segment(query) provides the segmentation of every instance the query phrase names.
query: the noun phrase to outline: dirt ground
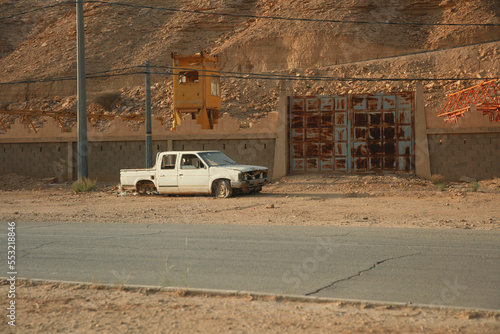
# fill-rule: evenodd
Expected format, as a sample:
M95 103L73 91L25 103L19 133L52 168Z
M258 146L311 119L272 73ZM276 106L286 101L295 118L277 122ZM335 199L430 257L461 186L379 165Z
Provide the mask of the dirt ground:
M420 308L408 306L376 305L340 301L319 303L294 301L279 297L239 296L221 296L202 294L191 294L185 291L172 292L151 290L93 286L72 284L19 282L17 289L17 325L15 330L2 319L0 329L2 333L223 333L361 333L409 333L414 332L437 333L496 333L500 328L500 313L451 309ZM8 289L4 281L0 288L1 296L5 295Z
M124 222L222 224L260 225L265 224L281 225L332 226L346 225L351 226L410 227L419 228L456 228L494 230L500 229L500 211L497 206L500 199L500 179L496 178L478 182L479 187L475 192L470 182L448 183L442 191L430 181L403 175L364 175L308 174L288 176L266 186L259 195L240 195L227 199L219 199L209 196L142 196L132 193L120 192L117 185L99 185L98 191L87 193L73 193L70 184L49 184L11 174L0 176L0 219L4 221L41 222L53 221L62 222Z
M479 188L474 190L471 182L450 183L442 190L429 181L406 175L365 176L325 174L308 174L288 176L264 188L261 194L236 196L228 199L218 199L208 196L141 196L120 191L118 186L100 184L97 191L86 193L74 193L70 184L52 184L12 174L0 176L0 220L22 222L116 222L224 224L257 224L322 226L379 226L383 227L499 230L500 226L500 178L478 182ZM232 332L243 333L337 332L341 333L362 332L492 333L500 330L500 312L488 312L467 310L420 308L409 306L384 306L340 301L324 303L297 301L279 297L237 296L224 296L195 294L184 291L159 291L73 284L18 282L16 299L17 311L17 332L30 333L87 333L91 332L152 333ZM0 331L4 333L16 332L4 319L0 324ZM0 290L2 296L7 295L8 285L3 280Z

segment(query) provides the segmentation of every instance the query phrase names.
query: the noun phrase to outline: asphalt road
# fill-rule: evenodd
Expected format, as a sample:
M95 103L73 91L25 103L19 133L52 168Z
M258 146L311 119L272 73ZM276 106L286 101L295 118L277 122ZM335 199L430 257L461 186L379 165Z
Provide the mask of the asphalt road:
M106 283L239 290L272 293L424 304L500 310L500 231L416 229L328 227L244 226L220 225L190 225L97 223L16 223L16 269L18 278L45 279ZM7 223L3 221L0 225L5 237L1 238L2 269L0 276L7 276Z

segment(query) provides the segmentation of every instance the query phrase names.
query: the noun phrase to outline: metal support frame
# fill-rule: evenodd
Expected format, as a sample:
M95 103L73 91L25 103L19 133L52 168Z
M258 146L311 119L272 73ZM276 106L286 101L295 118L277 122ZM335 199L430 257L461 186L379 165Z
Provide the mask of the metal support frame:
M445 105L438 115L438 117L445 117L445 122L452 123L456 123L460 117L464 117L465 112L470 111L471 105L476 105L477 112L482 112L483 115L488 115L491 122L500 122L500 89L496 82L499 80L495 80L485 81L480 84L458 92L449 95Z
M0 120L0 124L4 130L6 133L7 131L7 129L5 125L1 119Z

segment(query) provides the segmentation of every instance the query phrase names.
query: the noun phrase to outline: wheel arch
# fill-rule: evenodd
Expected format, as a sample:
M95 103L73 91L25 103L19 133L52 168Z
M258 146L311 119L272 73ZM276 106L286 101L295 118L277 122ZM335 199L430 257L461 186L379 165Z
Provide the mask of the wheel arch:
M211 182L210 189L210 193L213 194L215 193L215 190L218 182L222 180L225 180L229 182L230 185L232 180L226 177L216 177L218 178L214 178Z
M155 189L156 189L156 186L153 180L149 179L138 179L137 181L136 179L135 186L136 190L139 190L139 188L141 185L148 184L148 183L152 184Z

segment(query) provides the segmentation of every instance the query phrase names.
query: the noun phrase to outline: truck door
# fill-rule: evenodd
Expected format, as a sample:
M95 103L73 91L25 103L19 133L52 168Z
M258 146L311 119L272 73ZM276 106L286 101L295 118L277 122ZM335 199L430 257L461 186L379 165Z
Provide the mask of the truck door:
M158 171L158 176L157 180L159 189L157 190L161 193L178 192L178 178L176 166L176 162L178 154L166 154L162 156L160 164Z
M209 173L208 168L202 160L201 158L194 154L182 154L181 157L178 182L179 192L184 193L210 193L209 178Z

